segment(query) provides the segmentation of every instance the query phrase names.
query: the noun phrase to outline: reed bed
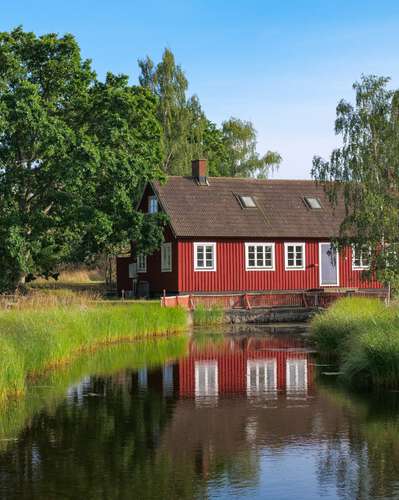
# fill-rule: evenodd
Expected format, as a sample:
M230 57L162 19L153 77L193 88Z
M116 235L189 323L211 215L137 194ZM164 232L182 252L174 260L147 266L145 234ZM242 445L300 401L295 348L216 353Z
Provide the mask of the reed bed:
M209 308L199 304L193 312L193 321L194 325L199 326L203 326L220 325L224 323L224 313L223 309L217 306L213 306Z
M187 327L187 317L184 310L177 308L162 308L157 304L105 304L97 305L85 302L81 304L74 302L72 303L37 309L33 308L17 308L0 312L0 351L2 362L0 366L0 401L10 396L22 395L25 391L26 377L35 377L50 369L70 362L79 352L93 350L102 344L106 344L180 332Z
M338 301L327 310L313 319L311 325L311 333L321 353L328 356L337 358L343 378L352 385L358 387L366 387L399 388L399 306L395 304L388 306L378 300L361 298L345 298Z
M89 306L94 301L100 300L102 297L100 293L90 290L84 291L80 291L58 288L60 289L50 289L30 290L28 294L0 295L0 309L11 309L24 310L28 309L35 310L48 310L49 308L64 307L68 307L73 305L82 306Z
M71 363L64 365L60 369L47 372L35 380L28 380L26 387L26 393L24 398L8 399L0 407L0 451L5 449L33 417L44 409L52 412L65 397L65 392L87 376L111 376L122 372L128 369L136 370L144 366L150 368L159 366L183 356L187 352L188 344L188 336L179 336L153 338L138 342L114 344L94 352L81 352Z

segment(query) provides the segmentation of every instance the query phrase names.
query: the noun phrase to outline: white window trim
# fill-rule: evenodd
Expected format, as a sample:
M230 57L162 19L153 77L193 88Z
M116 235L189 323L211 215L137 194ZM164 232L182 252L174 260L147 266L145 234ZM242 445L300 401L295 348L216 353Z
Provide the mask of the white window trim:
M305 394L308 390L308 363L306 358L286 358L286 389L287 393L298 392L302 389ZM304 363L304 388L293 382L290 377L290 366L293 364L295 367L295 380L298 380L298 373L299 371L298 366L299 362Z
M366 265L361 264L360 266L356 265L355 262L355 247L356 246L352 245L352 270L355 271L369 270L370 268L370 264ZM369 251L370 253L370 248ZM362 257L361 260L362 262Z
M324 241L326 242L319 242L319 264L318 262L319 268L319 281L320 287L339 287L340 285L340 260L339 251L340 250L336 249L337 267L337 283L335 284L323 284L322 281L321 257L321 249L323 244L329 244L329 242Z
M202 397L217 397L219 391L218 368L218 362L214 360L207 361L195 361L195 395ZM201 368L204 369L205 378L205 382L204 387L200 387L199 380L199 372ZM214 386L209 386L209 374L210 370L214 370Z
M259 374L259 369L261 366L264 367L265 373L265 391L273 392L277 390L277 362L275 358L267 359L255 359L247 360L247 395L251 395L258 394L262 391L259 390L260 381ZM267 377L267 366L272 364L273 372L273 383L270 383ZM255 368L256 372L256 387L251 386L251 382L250 377L252 368Z
M159 204L158 199L156 195L152 195L148 196L148 213L153 214L153 213L157 213L159 208ZM155 212L151 211L151 202L154 200L156 200L157 204L157 210Z
M275 243L273 242L245 242L245 270L248 271L275 271ZM270 267L249 267L248 258L248 247L250 246L270 246L272 250L272 266Z
M147 256L145 255L143 255L144 259L144 266L142 267L138 264L140 264L140 255L138 255L137 258L137 273L146 273L147 271Z
M306 246L305 242L285 242L284 245L284 255L285 271L305 271L306 269ZM289 266L288 263L288 246L301 246L302 248L303 261L302 266Z
M161 245L161 272L172 272L172 243L170 242L166 242ZM164 264L163 253L163 249L166 249L164 248L169 248L170 258L170 266L165 266Z
M194 242L194 271L203 272L215 272L217 268L217 255L216 251L217 249L216 242ZM197 248L200 246L212 246L213 248L213 267L211 268L202 267L198 267L197 262ZM205 255L204 253L204 257L205 259Z

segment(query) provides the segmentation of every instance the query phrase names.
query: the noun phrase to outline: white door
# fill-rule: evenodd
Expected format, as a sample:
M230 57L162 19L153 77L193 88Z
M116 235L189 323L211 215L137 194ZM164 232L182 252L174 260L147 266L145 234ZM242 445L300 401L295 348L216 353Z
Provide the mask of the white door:
M319 262L320 282L320 286L339 286L339 257L337 249L333 247L330 243L319 243Z

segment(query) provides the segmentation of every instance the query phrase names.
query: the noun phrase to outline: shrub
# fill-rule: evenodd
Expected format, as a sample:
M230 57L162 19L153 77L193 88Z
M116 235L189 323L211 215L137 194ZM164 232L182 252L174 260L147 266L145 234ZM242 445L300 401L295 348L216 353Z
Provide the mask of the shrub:
M314 318L311 323L311 334L322 354L338 357L340 368L345 379L354 386L363 387L399 387L399 308L397 304L387 306L378 300L359 298L346 298L338 301L329 309Z

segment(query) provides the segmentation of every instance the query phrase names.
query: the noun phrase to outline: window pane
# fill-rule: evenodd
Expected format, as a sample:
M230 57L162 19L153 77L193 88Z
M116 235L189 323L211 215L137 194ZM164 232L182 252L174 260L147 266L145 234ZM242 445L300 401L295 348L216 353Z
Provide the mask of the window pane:
M286 268L302 268L304 265L304 247L300 243L296 245L286 245Z
M206 245L206 267L209 268L213 268L213 246L208 245L207 247Z
M265 246L265 261L264 263L265 267L272 267L272 248L269 246Z
M197 246L197 267L201 268L204 267L204 247L202 246Z
M256 247L257 265L258 267L262 267L263 265L263 260L264 262L263 255L263 246L258 246Z

